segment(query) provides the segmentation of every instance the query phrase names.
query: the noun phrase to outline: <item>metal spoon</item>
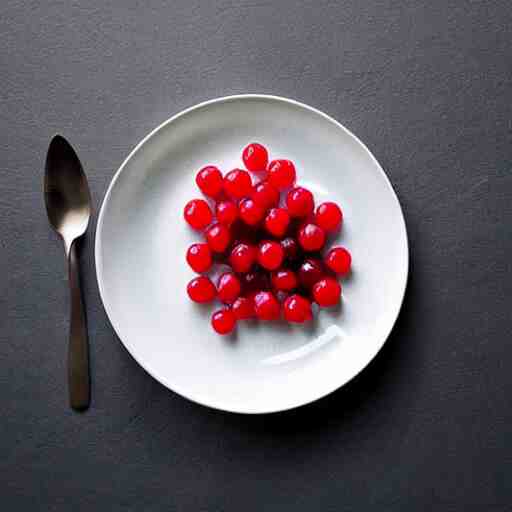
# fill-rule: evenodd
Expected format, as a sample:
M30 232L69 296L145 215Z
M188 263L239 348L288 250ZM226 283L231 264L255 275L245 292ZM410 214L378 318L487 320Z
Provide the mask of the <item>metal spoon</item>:
M70 331L68 361L68 379L70 404L73 409L84 410L90 405L90 383L87 332L79 278L76 240L86 232L91 212L91 201L87 180L78 157L68 142L61 135L56 135L52 140L49 147L46 160L44 188L46 207L50 224L63 239L68 262L71 305Z

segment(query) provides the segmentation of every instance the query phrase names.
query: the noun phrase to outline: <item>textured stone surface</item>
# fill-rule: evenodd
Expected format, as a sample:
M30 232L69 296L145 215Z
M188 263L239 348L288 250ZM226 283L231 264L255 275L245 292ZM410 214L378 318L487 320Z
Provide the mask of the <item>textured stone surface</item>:
M0 399L0 493L4 510L285 511L437 510L456 511L506 510L512 502L512 426L512 336L510 319L512 232L512 13L510 2L333 0L101 1L37 1L4 0L0 8L0 162ZM42 195L43 161L52 134L61 132L74 144L87 172L97 210L110 179L130 149L152 128L180 109L205 99L240 92L265 92L296 98L332 114L364 140L383 164L402 202L410 235L411 279L403 310L394 332L378 358L351 384L320 402L295 411L268 417L245 417L212 411L188 402L160 386L134 362L116 338L102 309L95 280L92 229L83 245L82 260L91 345L93 402L87 414L78 415L68 410L65 369L68 311L66 274L62 246L47 224Z

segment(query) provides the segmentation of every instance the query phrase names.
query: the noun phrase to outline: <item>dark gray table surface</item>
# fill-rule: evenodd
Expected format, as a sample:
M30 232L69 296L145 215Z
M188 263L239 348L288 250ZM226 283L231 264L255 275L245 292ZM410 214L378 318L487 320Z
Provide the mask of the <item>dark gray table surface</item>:
M3 1L0 7L0 117L1 121L0 170L0 498L3 510L208 511L431 511L511 510L512 504L512 363L511 310L512 282L512 7L509 1L246 0L198 1ZM93 401L89 412L78 416L67 407L66 356L68 317L67 279L62 246L47 224L41 188L45 153L51 136L60 131L74 144L87 172L97 212L110 178L132 147L152 128L179 110L205 99L241 92L265 92L298 99L332 114L366 142L387 171L403 205L410 237L411 275L403 310L391 337L375 361L349 385L315 404L283 414L253 417L217 412L188 402L159 385L134 362L114 334L101 305L95 278L92 228L82 248L83 280L90 333Z

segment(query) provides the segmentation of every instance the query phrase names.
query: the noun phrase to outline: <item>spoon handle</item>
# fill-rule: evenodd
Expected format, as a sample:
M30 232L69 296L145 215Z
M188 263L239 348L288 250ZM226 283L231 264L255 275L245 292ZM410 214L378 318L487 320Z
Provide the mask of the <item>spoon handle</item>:
M90 400L90 387L89 364L87 332L85 317L80 284L77 253L76 246L76 242L73 242L69 250L68 262L69 266L69 276L71 307L70 332L68 359L68 380L70 404L73 409L78 410L84 410L88 408Z

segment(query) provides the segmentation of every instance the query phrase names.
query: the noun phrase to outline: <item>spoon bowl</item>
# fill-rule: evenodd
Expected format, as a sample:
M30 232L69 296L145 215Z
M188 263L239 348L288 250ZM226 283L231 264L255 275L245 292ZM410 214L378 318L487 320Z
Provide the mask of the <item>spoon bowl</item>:
M46 208L50 222L55 230L63 238L67 254L73 241L84 234L87 228L91 214L91 200L87 180L78 157L72 147L62 136L56 135L52 140L49 147L46 162L45 180L44 184Z

